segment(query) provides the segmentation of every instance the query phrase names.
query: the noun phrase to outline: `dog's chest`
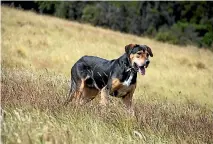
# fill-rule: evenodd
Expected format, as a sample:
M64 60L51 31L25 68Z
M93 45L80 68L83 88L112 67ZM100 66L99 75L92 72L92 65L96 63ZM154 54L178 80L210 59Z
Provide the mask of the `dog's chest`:
M114 92L115 95L113 96L121 97L125 96L127 94L132 91L135 87L135 85L125 86L127 85L122 85L119 89Z
M120 97L124 96L130 92L134 89L135 89L135 84L132 84L133 79L134 75L132 72L127 78L128 79L126 79L122 82L120 82L116 89L114 89L112 93L110 95L118 97Z
M121 84L124 86L129 87L133 79L134 74L132 72L129 77Z

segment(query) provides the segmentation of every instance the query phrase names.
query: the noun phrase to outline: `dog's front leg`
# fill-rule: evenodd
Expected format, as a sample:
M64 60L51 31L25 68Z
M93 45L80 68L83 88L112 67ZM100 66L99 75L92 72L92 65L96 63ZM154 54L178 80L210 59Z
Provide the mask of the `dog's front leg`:
M122 97L123 102L127 109L128 113L132 115L133 117L134 115L134 110L132 106L132 98L133 94L131 93L127 94L123 99Z
M122 98L124 104L128 110L131 110L132 108L132 99L133 93L128 93L127 95Z
M102 87L101 94L101 99L100 103L102 106L106 106L108 104L109 98L109 88L107 84L103 89Z
M132 99L136 86L133 86L132 90L128 93L127 94L127 95L122 98L124 104L130 113L134 115L134 111L132 105Z

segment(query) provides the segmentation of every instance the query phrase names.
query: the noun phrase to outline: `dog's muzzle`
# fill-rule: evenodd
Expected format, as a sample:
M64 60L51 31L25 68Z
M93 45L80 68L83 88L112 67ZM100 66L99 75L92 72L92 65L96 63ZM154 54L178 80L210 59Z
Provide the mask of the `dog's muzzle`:
M148 59L144 62L144 64L140 66L136 63L134 63L134 67L136 71L140 73L141 75L145 75L145 70L146 72L145 68L147 68L150 62Z

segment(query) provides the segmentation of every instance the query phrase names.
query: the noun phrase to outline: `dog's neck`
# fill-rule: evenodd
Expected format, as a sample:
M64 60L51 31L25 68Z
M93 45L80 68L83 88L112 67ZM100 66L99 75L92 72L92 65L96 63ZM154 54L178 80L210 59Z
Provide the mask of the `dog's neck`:
M132 66L131 62L128 55L126 53L119 58L120 62L120 63L124 69L125 74L126 72L125 76L126 75L123 80L123 85L128 86L129 86L133 83L131 82L135 83L133 82L136 81L137 76L137 72L135 70Z
M129 56L125 53L126 54L124 54L120 57L118 59L119 63L124 66L125 72L130 72L137 73L132 66Z

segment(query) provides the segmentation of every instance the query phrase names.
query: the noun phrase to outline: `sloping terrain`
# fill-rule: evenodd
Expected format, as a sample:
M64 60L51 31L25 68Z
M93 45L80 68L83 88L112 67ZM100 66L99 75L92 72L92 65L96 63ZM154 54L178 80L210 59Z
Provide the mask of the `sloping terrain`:
M212 114L213 102L213 74L213 53L207 50L196 48L192 46L182 47L157 42L147 38L143 38L95 27L85 24L81 24L47 16L38 15L32 12L28 12L5 7L1 7L2 13L2 51L1 63L2 67L1 94L4 120L2 126L2 137L4 143L41 143L45 142L60 143L168 143L209 143L213 142L213 129L213 118ZM136 90L134 97L135 109L136 113L134 117L128 115L125 111L120 103L119 99L112 99L112 103L108 108L104 109L98 106L98 98L93 102L81 108L78 108L72 105L64 108L62 104L68 91L70 75L70 70L75 61L84 55L93 55L109 59L113 59L118 57L124 53L124 46L130 43L146 44L152 48L154 55L145 76L139 76Z

